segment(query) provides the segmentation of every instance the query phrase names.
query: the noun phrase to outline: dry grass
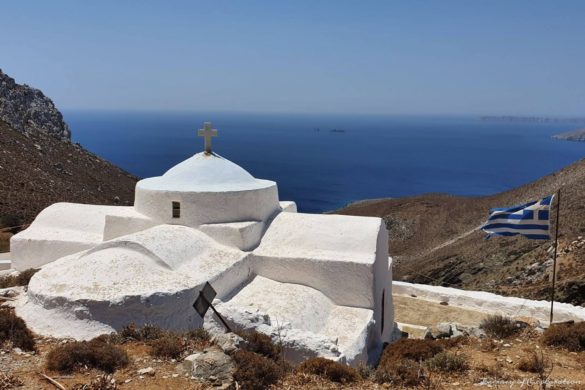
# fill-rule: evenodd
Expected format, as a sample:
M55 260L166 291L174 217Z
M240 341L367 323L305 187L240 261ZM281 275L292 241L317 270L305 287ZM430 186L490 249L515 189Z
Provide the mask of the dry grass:
M277 383L284 373L284 369L277 364L272 360L257 353L244 350L237 350L232 356L236 364L237 368L234 374L234 379L238 384L242 390L263 390Z
M560 347L565 348L573 352L580 352L585 351L585 322L580 322L576 323L554 324L545 331L543 335L542 340L545 345Z
M118 386L114 380L112 375L100 375L99 377L86 384L77 384L72 387L72 390L117 390Z
M441 372L446 373L450 373L463 372L469 369L468 357L445 351L437 354L431 358L426 361L427 365L430 369Z
M325 378L333 382L344 383L351 383L357 381L360 376L355 369L346 365L338 363L328 359L322 358L314 358L304 361L297 369L298 372L315 375Z
M540 374L544 374L552 365L549 359L546 358L542 350L539 351L533 350L530 355L522 358L518 364L518 369L522 371Z
M118 369L127 366L131 360L128 355L123 349L110 343L105 342L100 339L95 339L88 342L72 342L57 346L49 352L46 358L46 365L49 370L56 371L63 373L69 373L88 368L95 368L110 373L114 372Z
M12 309L4 308L0 308L0 345L9 342L14 346L28 351L35 351L35 342L33 333L28 329L24 320L17 316Z
M30 268L21 272L17 275L13 276L11 275L7 275L0 278L0 288L4 288L20 286L27 286L32 276L39 270Z
M501 339L510 337L518 333L521 329L515 321L508 317L503 316L499 315L490 315L483 320L480 324L480 328L484 330L489 337L497 338Z
M394 343L387 346L383 352L376 373L376 380L380 383L389 383L400 386L429 386L431 383L428 373L422 363L443 351L444 347L440 341L430 340L406 339L401 339Z
M238 333L246 341L246 345L244 348L248 351L256 353L273 360L276 361L281 357L281 347L275 344L269 336L252 330L249 330Z
M0 372L0 390L7 390L22 386L24 385L23 381L13 375Z
M186 343L182 338L170 333L152 341L148 342L151 347L151 355L158 357L176 359L180 358L186 347Z

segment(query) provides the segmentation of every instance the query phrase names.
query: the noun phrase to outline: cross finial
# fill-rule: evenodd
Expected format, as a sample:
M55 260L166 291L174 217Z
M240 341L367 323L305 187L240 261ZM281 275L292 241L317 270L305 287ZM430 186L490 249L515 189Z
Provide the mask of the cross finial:
M212 152L211 142L211 138L216 136L218 135L218 131L217 130L212 128L212 126L211 122L205 122L204 124L204 128L199 130L197 135L204 138L204 149L206 154L211 154Z

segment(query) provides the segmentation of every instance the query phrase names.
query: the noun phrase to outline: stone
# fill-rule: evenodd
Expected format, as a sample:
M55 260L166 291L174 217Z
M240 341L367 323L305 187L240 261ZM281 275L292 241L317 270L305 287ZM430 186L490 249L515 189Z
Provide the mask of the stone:
M234 333L217 333L211 338L211 342L218 346L224 353L229 354L241 348L246 344L245 340L241 337Z
M56 138L69 141L71 136L70 130L67 124L64 122L62 114L57 109L51 99L47 97L39 90L26 85L17 84L14 80L0 70L0 119L4 121L12 128L25 134L32 132L42 132L50 135ZM41 148L35 145L39 151ZM28 118L24 121L22 118Z
M142 369L141 369L137 371L137 374L141 376L150 375L148 376L153 376L155 375L155 371L154 368L150 367Z
M215 387L224 388L229 388L233 383L233 377L236 367L231 357L220 350L216 348L208 348L199 353L191 355L185 358L183 362L183 367L191 377L205 382Z
M433 330L433 337L438 339L443 338L447 338L451 337L452 333L452 329L451 324L447 323L441 323L437 325L436 325Z
M433 335L433 333L432 328L428 327L425 331L424 336L423 338L426 339L433 340L436 338Z

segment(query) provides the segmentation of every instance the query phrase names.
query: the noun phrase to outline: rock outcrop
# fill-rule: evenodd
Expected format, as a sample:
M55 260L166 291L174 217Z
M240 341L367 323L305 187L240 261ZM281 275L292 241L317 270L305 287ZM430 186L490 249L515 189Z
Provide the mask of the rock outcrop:
M564 140L571 141L585 142L585 128L577 130L566 132L559 134L553 136L554 139Z
M7 123L10 127L25 134L29 134L35 132L43 132L61 140L70 140L71 132L67 124L64 122L63 117L50 98L46 97L40 90L31 87L25 84L21 85L17 83L0 69L0 119Z

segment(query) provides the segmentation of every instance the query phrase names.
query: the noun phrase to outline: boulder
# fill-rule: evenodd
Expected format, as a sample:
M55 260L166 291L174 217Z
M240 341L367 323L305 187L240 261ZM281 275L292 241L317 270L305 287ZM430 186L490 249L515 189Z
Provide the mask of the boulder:
M231 357L226 354L217 348L207 348L201 352L191 355L184 359L183 364L183 368L194 377L214 387L222 389L226 389L231 387L233 383L233 377L236 367Z

